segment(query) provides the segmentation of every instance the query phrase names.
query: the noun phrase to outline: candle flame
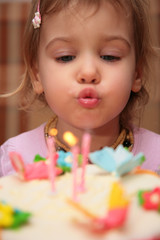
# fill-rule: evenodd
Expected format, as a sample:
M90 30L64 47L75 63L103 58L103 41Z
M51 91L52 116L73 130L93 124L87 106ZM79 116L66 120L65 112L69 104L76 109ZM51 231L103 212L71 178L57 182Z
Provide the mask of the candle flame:
M75 145L77 145L75 144L79 141L77 139L71 132L68 131L63 134L63 138L71 147Z

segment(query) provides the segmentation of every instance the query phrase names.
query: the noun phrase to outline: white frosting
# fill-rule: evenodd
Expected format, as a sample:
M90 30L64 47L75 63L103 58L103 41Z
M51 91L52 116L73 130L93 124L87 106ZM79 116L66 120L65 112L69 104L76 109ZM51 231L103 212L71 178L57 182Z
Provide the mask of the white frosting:
M21 182L16 176L10 176L0 179L0 200L4 200L12 206L32 213L29 224L24 226L17 230L2 230L2 240L34 240L55 239L60 240L64 239L77 240L81 240L85 239L90 240L127 240L148 239L152 237L160 236L160 213L153 211L146 211L137 204L136 192L139 190L145 190L152 189L155 187L160 186L160 178L149 174L135 175L128 175L122 178L121 181L126 191L131 197L131 203L126 221L123 228L106 232L104 234L98 235L90 231L83 225L89 222L89 219L76 209L68 204L66 200L67 198L72 196L72 175L68 173L62 176L56 177L56 194L51 196L51 186L49 180L36 180L28 182ZM111 184L116 179L112 176L108 175L98 168L94 166L88 166L86 180L86 184L87 192L78 194L79 203L90 211L99 216L104 216L107 212L107 197L109 193Z

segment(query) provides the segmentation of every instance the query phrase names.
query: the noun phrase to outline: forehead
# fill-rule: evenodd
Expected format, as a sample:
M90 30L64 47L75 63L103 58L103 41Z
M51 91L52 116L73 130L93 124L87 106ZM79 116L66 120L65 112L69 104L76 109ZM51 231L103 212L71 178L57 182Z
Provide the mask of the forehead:
M88 6L93 6L93 5L97 7L101 5L100 4L104 2L108 2L112 4L117 7L118 6L122 6L120 7L125 8L131 5L130 2L131 1L121 0L53 0L55 1L47 0L43 0L42 2L41 0L41 5L43 14L47 14L52 12L53 13L57 12L65 8L71 7Z
M53 9L53 5L50 9L49 13L43 16L43 22L42 26L41 33L46 34L49 28L51 30L49 31L54 33L62 30L70 32L71 30L76 33L77 28L86 27L94 29L97 33L104 30L104 29L108 29L112 34L112 27L116 27L116 31L119 31L123 29L132 37L131 17L128 13L127 8L123 8L122 5L118 4L116 0L91 1L87 1L83 5L82 2L76 1L71 1L61 10L54 12ZM97 27L95 30L94 23ZM110 23L112 26L110 28Z
M52 16L53 14L57 14L61 12L62 11L70 12L71 15L72 13L72 17L78 15L80 9L86 10L88 13L88 18L90 14L91 15L92 15L97 12L101 5L105 4L103 3L108 3L114 7L116 11L123 11L124 16L128 18L129 19L126 20L131 22L133 17L133 13L132 4L130 0L53 0L55 1L48 0L45 0L41 1L41 10L40 10L43 23L49 16ZM91 10L92 8L92 12Z
M106 15L108 11L108 5L112 6L117 12L117 16L118 16L118 12L123 12L123 16L127 18L126 20L130 22L132 21L132 14L131 7L129 3L131 1L121 0L56 0L52 1L46 0L43 3L45 2L44 7L42 7L42 11L41 14L43 23L49 17L55 14L57 15L58 14L63 11L64 12L66 12L66 15L71 15L73 19L73 17L79 17L80 15L84 18L87 18L94 15L99 9L102 5L106 10Z

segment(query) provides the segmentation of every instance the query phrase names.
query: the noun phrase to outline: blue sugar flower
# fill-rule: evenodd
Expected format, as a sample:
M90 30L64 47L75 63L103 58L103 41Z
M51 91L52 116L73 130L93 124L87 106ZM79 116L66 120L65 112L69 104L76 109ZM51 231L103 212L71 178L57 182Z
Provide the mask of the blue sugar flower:
M90 161L95 164L102 168L108 172L116 172L114 173L118 176L120 176L131 171L131 170L137 166L141 165L145 159L143 153L140 153L135 156L125 148L121 145L120 145L114 150L113 148L107 147L103 148L103 149L89 154Z
M71 152L65 152L61 150L59 152L58 150L58 155L59 155L57 163L58 166L67 167L71 168L72 166L72 160L71 155L72 157Z

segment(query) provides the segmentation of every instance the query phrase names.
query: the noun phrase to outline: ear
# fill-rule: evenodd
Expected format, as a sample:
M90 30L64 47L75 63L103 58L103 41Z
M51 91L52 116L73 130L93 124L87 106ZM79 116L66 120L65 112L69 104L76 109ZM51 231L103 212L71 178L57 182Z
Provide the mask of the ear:
M132 84L132 89L131 87L132 92L139 92L140 91L142 86L142 82L140 74L136 72L135 75L135 77Z
M31 71L32 71L31 73L32 77L31 75L32 83L32 85L35 92L39 95L42 93L43 93L44 89L43 91L43 87L40 77L39 72L37 66L34 66Z

